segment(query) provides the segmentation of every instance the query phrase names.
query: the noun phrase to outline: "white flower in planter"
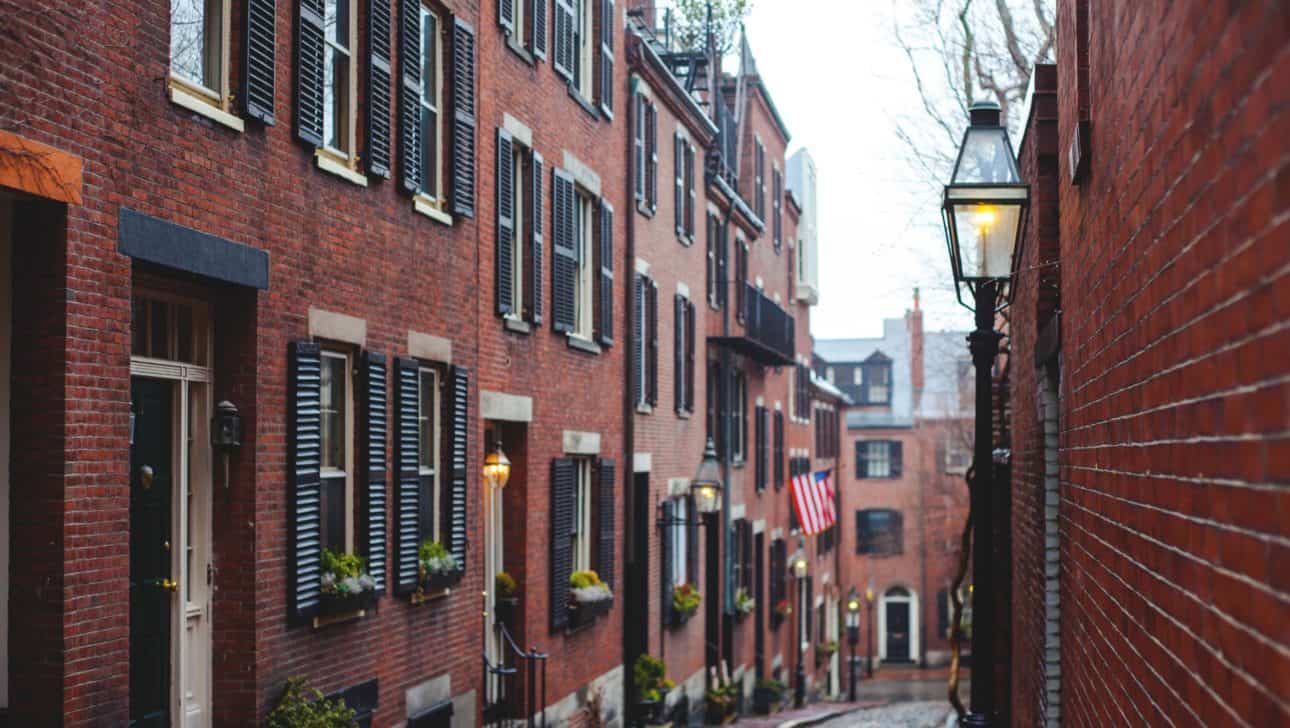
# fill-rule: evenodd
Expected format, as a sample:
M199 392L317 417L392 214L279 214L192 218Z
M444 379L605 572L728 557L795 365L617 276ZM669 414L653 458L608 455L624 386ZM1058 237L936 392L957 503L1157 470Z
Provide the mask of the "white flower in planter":
M607 587L602 584L597 584L585 587L571 589L574 600L579 603L596 603L613 599L613 594Z

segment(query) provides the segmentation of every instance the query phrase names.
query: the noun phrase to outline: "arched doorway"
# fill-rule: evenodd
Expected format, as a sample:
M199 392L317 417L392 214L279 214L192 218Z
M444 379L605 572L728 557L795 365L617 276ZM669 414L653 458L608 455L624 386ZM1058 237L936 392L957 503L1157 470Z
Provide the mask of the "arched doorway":
M917 597L915 593L903 586L897 586L889 588L881 597L878 616L879 656L884 663L916 663L919 652L919 614Z

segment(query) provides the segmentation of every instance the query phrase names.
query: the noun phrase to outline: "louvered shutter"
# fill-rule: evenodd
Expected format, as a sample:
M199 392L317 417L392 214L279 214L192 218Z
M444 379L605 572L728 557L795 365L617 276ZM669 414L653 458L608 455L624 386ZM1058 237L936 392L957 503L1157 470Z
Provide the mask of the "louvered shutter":
M598 220L599 278L596 290L598 306L597 316L598 326L597 340L603 346L612 346L614 338L613 316L614 308L614 280L613 265L614 261L613 238L614 212L613 207L604 197L600 199Z
M510 33L514 33L515 23L515 0L498 0L498 21L500 26ZM514 39L517 41L522 44L522 39Z
M685 344L684 340L685 306L685 298L677 293L674 297L674 348L673 352L674 376L674 407L677 412L683 411L685 400L684 384Z
M530 192L528 199L530 218L530 264L528 270L531 279L527 288L527 294L529 298L529 315L532 323L541 324L543 317L543 261L544 253L543 208L544 203L543 190L543 157L534 150L530 155Z
M614 587L615 563L615 541L616 537L615 522L616 503L615 486L615 462L609 459L601 459L598 463L598 511L599 525L597 541L597 572L601 579L612 591Z
M419 470L419 455L418 388L419 366L416 360L405 358L395 360L396 426L395 452L398 482L395 519L394 593L402 595L414 592L418 584L418 553L421 529L420 517L421 497Z
M366 485L364 501L365 525L364 530L368 573L376 583L377 594L385 592L387 577L386 527L387 485L388 388L385 355L373 352L364 352L362 359L364 393L363 412L365 431L363 446Z
M554 0L553 27L553 69L571 83L573 79L574 46L573 35L575 25L574 12L571 0Z
M366 135L367 169L371 175L387 179L391 177L391 80L392 76L391 59L391 27L390 6L388 0L368 0L369 59L367 65L367 87L368 91Z
M576 468L573 459L559 458L552 462L550 519L551 525L550 554L550 625L552 632L557 632L568 625L569 582L573 565L572 538L575 527Z
M531 31L532 35L531 44L533 55L540 59L545 59L547 55L547 0L531 0Z
M802 606L803 616L805 623L805 636L808 643L811 641L813 628L814 596L813 591L813 578L807 575L801 584L804 588L805 598Z
M632 99L633 153L633 166L632 173L634 198L639 205L646 202L646 151L645 147L646 111L647 103L643 94L637 93Z
M514 313L516 303L513 298L515 216L514 161L512 136L500 127L497 131L496 156L497 219L495 232L496 242L496 303L499 316Z
M275 123L274 104L276 70L276 0L244 0L243 37L243 62L241 84L241 104L246 115L269 126Z
M291 419L290 459L292 520L291 529L292 544L291 579L292 617L306 619L318 614L321 597L321 480L320 475L321 453L321 352L317 343L306 341L292 343L290 347L290 397Z
M421 61L420 52L420 0L397 0L398 15L399 95L398 107L399 151L402 187L408 192L416 194L422 186L421 171L420 86Z
M675 585L675 576L673 572L673 545L672 529L678 527L673 522L675 515L675 506L672 500L664 500L661 504L661 520L665 525L662 530L660 547L661 599L663 624L671 624L673 620L672 596Z
M296 62L296 134L299 139L315 147L323 146L324 44L324 0L298 0Z
M736 320L741 324L745 322L746 274L746 253L743 243L737 240L734 244L735 260L735 279L733 283L735 290L735 306Z
M758 491L764 490L766 486L767 470L767 459L766 444L767 436L766 427L767 421L765 408L761 406L756 406L755 413L755 486Z
M467 481L469 442L469 380L467 368L459 366L451 366L448 373L448 395L446 399L449 455L446 482L448 488L443 491L444 505L448 523L447 546L457 563L459 574L465 572L468 547L468 485Z
M559 169L552 169L552 217L553 239L552 292L552 317L553 329L558 332L572 332L575 324L575 278L577 274L577 254L574 237L574 183L571 176Z
M719 221L717 227L717 254L716 258L717 276L717 299L719 307L724 307L728 304L729 279L728 268L729 242L728 225Z
M782 200L783 196L782 183L782 176L778 169L773 171L773 228L773 241L775 249L779 250L782 244ZM791 272L791 264L789 267Z
M773 450L774 466L773 470L774 478L774 486L776 490L780 490L784 484L784 416L782 411L776 411L774 418L774 446Z
M697 586L699 582L698 574L699 566L699 549L700 521L702 517L697 513L693 498L686 498L686 516L687 522L682 527L687 528L686 539L686 581Z
M892 441L889 445L889 452L891 475L894 479L902 477L903 469L903 444L899 441Z
M598 67L599 83L599 100L601 112L608 118L612 118L614 74L613 38L615 30L615 6L613 0L600 0L600 62Z
M677 236L684 236L685 204L684 180L685 148L684 140L677 131L674 135L674 225Z
M656 212L658 196L658 150L657 127L657 107L651 102L648 106L646 137L649 157L647 173L647 179L648 201L651 213Z
M693 240L695 229L695 213L697 202L697 198L695 177L696 171L695 167L696 151L694 146L686 145L686 199L685 230L687 237Z
M633 404L639 406L644 405L646 396L644 383L646 366L645 322L646 310L645 277L637 273L633 278L632 313L632 336L630 348Z
M452 132L452 211L461 216L473 218L475 201L475 141L476 119L475 101L476 97L475 80L475 35L472 27L458 18L454 18L452 52L453 121Z
M855 443L855 472L857 479L863 479L868 477L868 473L866 453L866 442L858 439Z
M687 300L686 313L685 386L685 410L691 414L694 410L695 376L696 346L696 308L694 304Z
M658 287L656 281L650 280L647 292L647 307L648 311L647 328L648 343L647 360L647 390L648 404L652 407L657 406L658 400Z

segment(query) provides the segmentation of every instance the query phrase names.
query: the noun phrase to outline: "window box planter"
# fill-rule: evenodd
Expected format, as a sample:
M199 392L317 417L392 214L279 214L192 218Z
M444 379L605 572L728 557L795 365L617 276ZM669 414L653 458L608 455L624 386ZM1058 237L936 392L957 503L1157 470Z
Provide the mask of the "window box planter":
M368 590L353 594L336 594L323 592L320 602L319 611L321 616L332 616L353 614L374 607L377 600L375 591Z
M668 626L673 627L681 627L691 619L699 611L696 605L693 609L682 610L672 607L669 611L669 615Z
M458 571L443 573L427 574L420 580L420 587L423 592L430 593L442 591L456 585L462 579L463 573Z
M518 613L518 605L519 599L516 597L498 598L494 607L496 619L499 622L509 627L513 628L516 624Z
M613 602L612 598L593 602L583 602L571 601L569 605L569 629L574 630L588 626L593 623L597 618L606 614L610 611Z
M752 696L753 706L753 711L759 715L769 715L774 709L778 707L781 699L780 692L770 688L762 687L755 687Z

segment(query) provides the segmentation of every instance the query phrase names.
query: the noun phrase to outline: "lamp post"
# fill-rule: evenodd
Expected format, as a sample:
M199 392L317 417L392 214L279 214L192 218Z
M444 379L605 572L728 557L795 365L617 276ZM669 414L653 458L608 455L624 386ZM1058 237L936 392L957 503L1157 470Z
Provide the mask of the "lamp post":
M856 649L859 639L859 623L860 599L854 586L848 594L846 609L846 618L847 636L850 649L850 658L848 662L849 670L849 700L854 703L857 699L856 686Z
M810 607L803 602L804 584L808 571L809 564L805 551L803 542L799 541L799 545L791 560L791 568L796 580L799 606L797 620L797 663L795 673L794 700L795 706L799 708L804 705L806 692L804 660L804 639L808 636L802 634L806 610Z
M704 515L716 513L721 509L723 488L721 478L720 462L717 457L713 440L710 436L707 440L703 457L695 477L692 481L690 487L690 493L693 498L697 512Z
M864 594L868 610L867 649L867 677L872 678L873 674L873 634L876 628L874 620L873 609L876 594L875 596L872 579L870 579L867 586Z
M992 453L992 370L1002 336L993 327L1001 292L1011 276L1012 259L1029 201L1029 188L1021 179L999 106L992 102L977 102L970 108L970 123L964 135L951 181L945 187L942 214L959 302L974 311L976 329L967 337L975 369L975 439L973 473L970 485L970 505L973 528L973 580L983 588L972 590L972 612L980 618L972 631L972 665L981 667L971 682L971 711L959 721L964 728L986 728L995 721L994 686L990 670L995 661L991 630L983 629L994 614L993 555L992 492L994 485ZM964 286L972 293L972 304L964 303L962 293Z

